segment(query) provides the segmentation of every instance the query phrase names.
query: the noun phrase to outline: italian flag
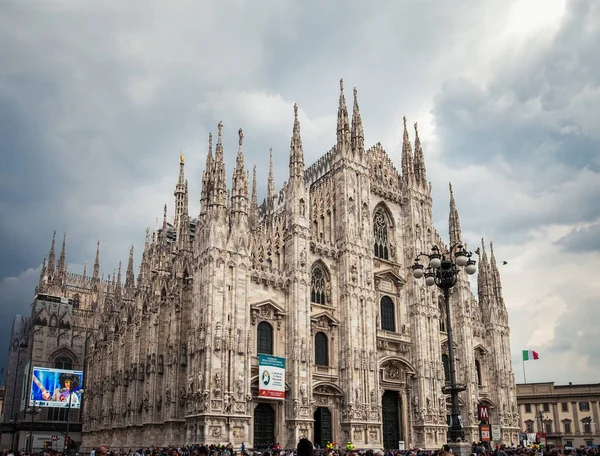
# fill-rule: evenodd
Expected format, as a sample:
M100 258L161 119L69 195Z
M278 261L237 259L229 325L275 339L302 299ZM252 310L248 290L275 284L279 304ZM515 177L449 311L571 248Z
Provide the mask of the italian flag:
M537 360L539 359L539 355L536 351L530 350L523 350L522 355L523 353L523 359L524 361L531 360Z

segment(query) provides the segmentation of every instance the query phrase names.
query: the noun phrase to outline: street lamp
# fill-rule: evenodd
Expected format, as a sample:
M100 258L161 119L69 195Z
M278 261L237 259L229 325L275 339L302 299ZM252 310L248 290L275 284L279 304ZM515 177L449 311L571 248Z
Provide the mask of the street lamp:
M459 408L458 393L466 390L466 385L457 385L453 341L453 334L451 321L450 290L457 282L458 275L463 267L467 274L471 275L476 272L476 262L471 259L472 253L467 251L462 244L455 244L447 251L441 252L439 248L434 245L429 254L421 253L416 258L412 268L414 279L425 277L425 282L427 286L435 285L443 291L446 312L450 379L450 386L442 388L443 394L451 394L451 423L449 435L450 442L460 442L464 437ZM429 263L425 265L420 263L420 257L426 257Z
M16 339L13 345L12 350L17 352L16 366L14 370L12 390L12 396L11 401L10 412L11 422L16 417L16 413L14 413L14 406L16 391L17 381L19 372L20 358L21 353L28 348L28 344L22 341L19 343ZM13 451L17 449L14 446L14 439L16 431L14 429L11 438L11 448Z

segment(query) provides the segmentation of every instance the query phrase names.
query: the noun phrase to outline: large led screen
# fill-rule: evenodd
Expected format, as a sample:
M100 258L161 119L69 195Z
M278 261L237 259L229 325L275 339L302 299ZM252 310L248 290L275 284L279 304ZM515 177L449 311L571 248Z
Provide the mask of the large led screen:
M29 406L52 407L63 407L80 408L81 397L83 381L83 371L66 370L41 367L33 367Z

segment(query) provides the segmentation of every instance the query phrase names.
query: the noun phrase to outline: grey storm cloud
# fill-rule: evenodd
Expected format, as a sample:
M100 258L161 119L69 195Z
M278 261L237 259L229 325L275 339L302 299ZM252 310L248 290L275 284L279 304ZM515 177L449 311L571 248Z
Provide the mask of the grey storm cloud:
M166 202L172 209L172 194L177 176L179 151L185 152L192 216L197 210L208 135L220 120L224 121L227 170L231 176L239 126L244 128L246 167L258 166L259 194L265 194L269 147L273 147L277 186L286 180L293 102L300 104L306 162L314 161L334 144L339 78L346 77L346 96L357 85L368 145L381 141L398 165L402 115L432 123L432 139L422 134L440 231L444 233L447 221L447 180L453 180L463 227L469 238L492 236L502 254L502 243L523 246L542 226L557 224L587 225L599 219L600 134L595 119L599 119L599 7L591 1L570 1L553 40L531 39L527 45L496 55L491 76L477 76L476 64L489 56L481 44L502 33L518 0L507 2L383 1L375 9L364 1L287 3L266 0L253 2L223 1L217 7L188 1L173 5L158 1L108 4L101 2L3 2L0 17L0 212L0 313L7 332L14 312L27 313L43 254L48 252L53 230L67 233L67 257L71 270L80 272L84 261L93 262L97 238L101 241L101 266L108 275L134 244L138 259L146 225L152 227ZM577 252L577 233L572 232L556 245Z

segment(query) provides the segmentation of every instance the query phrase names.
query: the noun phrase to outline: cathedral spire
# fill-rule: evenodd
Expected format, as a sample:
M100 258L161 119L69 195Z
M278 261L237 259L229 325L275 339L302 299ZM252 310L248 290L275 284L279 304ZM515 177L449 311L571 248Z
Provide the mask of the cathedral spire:
M121 270L122 264L120 260L118 266L118 271L117 275L116 284L114 288L115 300L116 302L120 301L122 293L122 283Z
M426 190L428 187L424 155L419 136L418 131L417 123L414 124L415 134L414 163L414 171L416 182L423 186Z
M304 161L302 141L300 131L300 124L298 116L298 105L294 103L294 120L293 133L290 144L290 164L289 162L290 172L289 181L290 185L295 181L299 182L302 185L304 185Z
M227 198L226 200L227 191L225 165L222 138L222 134L223 124L221 120L218 125L218 135L214 161L211 174L209 178L209 187L207 192L208 206L216 206L225 208L227 204Z
M48 277L51 277L50 278L54 276L55 268L55 244L56 230L54 230L52 240L51 246L48 257L48 268L47 266L48 273Z
M406 184L411 184L414 180L414 172L413 155L407 127L407 121L406 117L403 117L404 130L403 134L402 157L402 170L403 178Z
M87 275L87 261L84 261L83 274L81 275L85 278Z
M209 144L205 167L202 178L202 185L200 203L200 214L204 214L206 210L207 206L209 189L209 184L212 171L213 161L213 157L212 153L213 147L213 142L212 133L209 133Z
M493 286L493 290L494 294L498 301L503 303L502 288L500 276L493 248L493 242L490 242L490 269L491 279Z
M99 275L100 271L99 272L100 267L99 260L99 248L100 242L98 239L97 243L97 247L95 259L93 268L92 285L92 290L94 291L98 291L99 279L100 279Z
M167 211L167 204L165 204L164 207L163 221L161 233L161 240L165 245L167 242L168 236L168 232Z
M66 262L66 231L63 235L62 247L60 255L57 268L56 276L61 284L66 278L67 267Z
M344 88L343 79L340 79L340 91L337 122L337 144L339 152L343 154L345 149L350 145L350 130L349 119L344 92Z
M257 189L256 166L255 164L253 167L252 190L249 215L250 227L252 231L256 230L258 226L258 208Z
M174 193L175 201L175 207L174 228L178 234L183 214L188 210L184 205L186 195L185 174L184 170L185 164L185 159L183 153L180 153L179 162L180 167L178 181L176 185Z
M483 305L486 301L490 291L488 288L488 268L489 268L484 239L482 237L481 243L479 259L478 276L477 280L478 286L479 303Z
M240 128L238 132L239 140L239 145L236 160L236 166L233 175L231 198L231 212L236 223L239 223L248 216L248 196L249 198L247 175L244 166L243 141L243 130Z
M453 188L451 183L449 183L450 199L449 226L450 247L458 244L462 244L461 228L460 223L459 215L456 206L453 192Z
M353 110L352 123L351 138L352 150L354 154L358 154L362 155L364 152L364 134L362 120L359 109L358 101L357 96L357 91L356 86L353 91L354 97Z
M146 229L146 234L145 243L138 275L138 282L137 280L138 287L144 287L148 285L149 273L150 268L149 263L149 259L151 244L151 236L150 229L148 226Z
M273 149L269 147L269 173L268 177L267 198L267 209L270 211L273 205L273 200L275 193L274 175L273 158Z
M134 247L135 246L131 245L129 253L128 264L126 273L125 284L125 294L127 298L132 299L134 294L135 288L134 265Z

